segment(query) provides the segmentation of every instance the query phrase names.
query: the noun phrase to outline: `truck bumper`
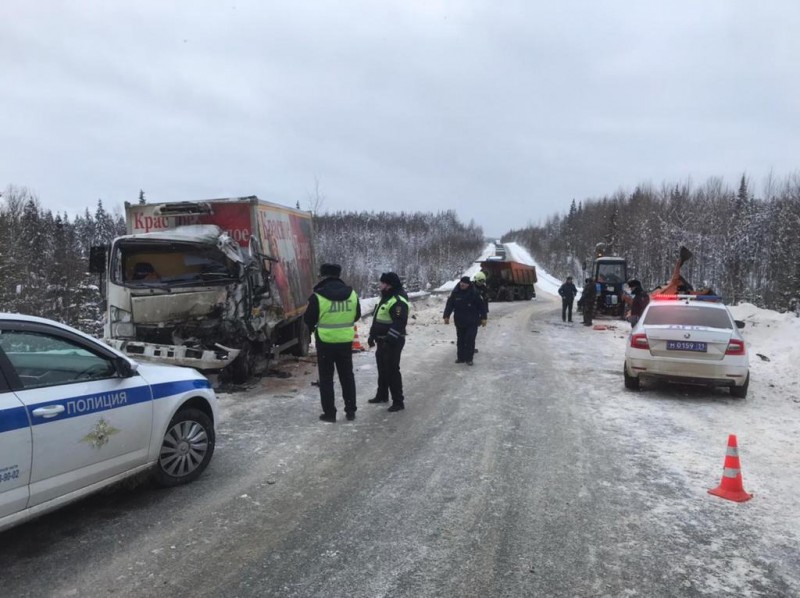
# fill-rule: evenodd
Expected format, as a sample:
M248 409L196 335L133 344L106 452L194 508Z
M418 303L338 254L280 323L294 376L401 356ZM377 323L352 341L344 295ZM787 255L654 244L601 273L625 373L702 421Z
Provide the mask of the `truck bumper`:
M200 349L191 347L171 345L164 345L131 340L111 339L103 339L106 343L135 360L147 362L189 367L203 371L221 370L234 361L239 354L240 350L226 347L217 343L214 349Z

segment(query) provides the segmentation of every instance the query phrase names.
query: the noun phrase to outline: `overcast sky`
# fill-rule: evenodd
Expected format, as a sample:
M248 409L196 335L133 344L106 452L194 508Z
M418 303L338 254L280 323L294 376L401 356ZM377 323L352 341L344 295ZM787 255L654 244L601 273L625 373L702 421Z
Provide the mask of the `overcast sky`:
M46 208L73 213L94 208L99 197L109 209L135 199L142 188L151 202L256 194L269 201L308 208L318 184L323 210L433 211L455 209L463 221L474 220L493 236L567 211L571 200L608 195L644 182L703 182L716 175L735 187L743 171L758 185L770 172L780 178L797 172L800 153L800 1L781 1L500 1L371 0L357 1L110 1L0 0L0 190L10 184L32 188Z

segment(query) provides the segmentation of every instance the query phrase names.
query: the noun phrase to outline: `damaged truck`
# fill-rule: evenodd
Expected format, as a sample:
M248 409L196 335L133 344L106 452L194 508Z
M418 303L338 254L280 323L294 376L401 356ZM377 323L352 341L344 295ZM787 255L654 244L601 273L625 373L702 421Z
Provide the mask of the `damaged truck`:
M271 359L286 351L302 357L308 354L310 335L302 317L315 280L312 214L275 204L251 196L190 202L125 205L127 235L115 239L110 247L93 250L90 269L103 274L107 307L104 334L106 342L135 359L191 367L206 373L218 373L238 384L246 381L255 371L266 369Z

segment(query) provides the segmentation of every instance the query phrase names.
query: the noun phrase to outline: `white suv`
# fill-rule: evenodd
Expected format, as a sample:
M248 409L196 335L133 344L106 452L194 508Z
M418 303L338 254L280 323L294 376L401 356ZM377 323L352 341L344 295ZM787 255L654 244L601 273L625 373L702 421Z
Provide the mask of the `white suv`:
M732 396L746 398L749 384L749 363L745 341L739 330L745 323L734 320L729 310L717 297L682 295L653 297L631 332L625 354L624 373L625 388L638 389L641 378L661 379L669 382L728 387Z
M41 514L149 468L160 485L171 486L195 480L208 465L215 447L216 397L207 379L193 369L140 364L95 339L65 325L37 317L0 313L0 531Z

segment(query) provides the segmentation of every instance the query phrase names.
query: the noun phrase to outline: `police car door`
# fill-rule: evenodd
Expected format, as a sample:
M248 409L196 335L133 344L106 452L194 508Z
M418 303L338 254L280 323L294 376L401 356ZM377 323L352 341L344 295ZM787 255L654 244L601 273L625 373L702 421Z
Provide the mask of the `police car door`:
M31 431L26 410L21 402L9 388L3 374L4 364L0 354L0 520L26 508L29 495L29 482L31 459Z
M9 385L26 408L31 423L32 439L32 457L29 506L34 506L114 476L146 463L152 427L152 396L150 388L138 374L132 372L126 377L119 371L118 356L102 345L58 327L25 321L0 323L0 346L14 369L9 377Z

